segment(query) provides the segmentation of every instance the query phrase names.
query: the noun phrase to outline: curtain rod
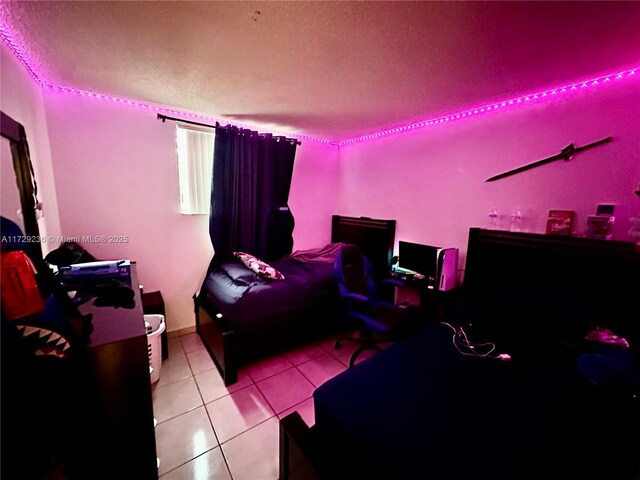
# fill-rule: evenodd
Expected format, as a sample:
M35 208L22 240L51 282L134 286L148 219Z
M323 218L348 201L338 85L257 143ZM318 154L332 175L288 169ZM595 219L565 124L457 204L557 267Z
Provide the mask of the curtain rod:
M167 120L175 121L184 123L194 125L210 128L216 128L216 125L213 125L192 121L178 118L164 115L157 113L157 120L162 120L163 124ZM301 142L298 140L285 137L287 141L294 141L297 145L301 145Z

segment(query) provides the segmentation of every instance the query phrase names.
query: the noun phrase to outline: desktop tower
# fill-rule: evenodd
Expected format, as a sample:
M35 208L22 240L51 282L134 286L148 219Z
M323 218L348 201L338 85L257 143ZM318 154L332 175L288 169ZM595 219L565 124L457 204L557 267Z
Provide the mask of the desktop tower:
M433 285L428 285L428 287L440 291L447 291L456 288L458 283L458 260L459 252L457 248L437 248L437 265L436 274Z
M443 248L434 246L418 244L404 241L399 241L399 266L418 273L420 277L410 277L413 279L419 278L423 280L428 290L443 291L451 290L457 287L458 281L458 257L459 252L457 248Z

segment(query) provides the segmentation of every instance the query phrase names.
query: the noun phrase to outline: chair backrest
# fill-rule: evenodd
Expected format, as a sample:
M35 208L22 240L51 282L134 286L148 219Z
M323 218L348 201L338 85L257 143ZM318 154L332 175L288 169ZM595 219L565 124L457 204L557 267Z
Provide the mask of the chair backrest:
M371 264L362 253L357 245L347 244L341 248L336 259L336 274L341 293L357 293L370 298L375 295L375 284Z

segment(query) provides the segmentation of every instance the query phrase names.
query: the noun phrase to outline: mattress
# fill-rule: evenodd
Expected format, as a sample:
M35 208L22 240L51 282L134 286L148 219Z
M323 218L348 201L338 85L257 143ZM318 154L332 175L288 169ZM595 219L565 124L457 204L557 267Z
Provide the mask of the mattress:
M231 328L239 332L266 330L274 326L271 322L275 319L293 315L321 306L323 302L337 295L337 286L334 276L334 262L308 262L287 258L269 263L284 275L284 280L271 280L259 276L239 261L224 262L209 273L203 285L208 299L227 320Z
M565 474L609 471L624 470L623 461L629 462L631 446L622 441L626 417L621 408L609 409L613 405L623 405L615 396L607 397L589 387L579 375L573 358L540 358L528 363L506 362L497 359L463 356L453 346L451 329L436 323L407 340L398 343L326 382L314 391L315 423L313 430L324 451L324 457L348 478L352 474L361 478L396 478L479 479L544 478L546 469L557 468ZM605 416L598 419L592 417L596 410ZM588 465L590 457L603 460ZM609 454L617 459L612 462L607 460Z

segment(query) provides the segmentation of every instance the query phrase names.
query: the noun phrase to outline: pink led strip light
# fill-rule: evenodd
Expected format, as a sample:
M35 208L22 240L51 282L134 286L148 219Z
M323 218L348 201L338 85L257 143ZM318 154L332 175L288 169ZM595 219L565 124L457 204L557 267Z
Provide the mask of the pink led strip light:
M534 93L500 101L494 102L473 108L421 121L383 130L337 142L338 146L343 146L395 134L428 127L475 116L510 107L527 105L542 99L546 99L550 97L564 95L585 89L605 85L630 77L639 77L636 73L640 67L630 69L558 87L552 88Z
M171 116L176 116L196 119L210 124L218 122L222 124L228 122L228 120L223 120L199 114L178 110L163 106L150 104L144 102L85 90L59 86L46 83L42 83L42 87L55 92L73 94L99 100L107 100L116 103L124 104ZM305 140L310 140L327 144L334 144L336 143L324 139L303 135L293 135L296 139ZM256 127L236 122L232 123L241 128L255 130ZM291 136L290 134L278 133L273 133L274 136Z
M141 101L128 99L111 95L98 93L86 90L72 88L43 83L42 87L55 92L73 94L99 100L107 100L113 102L149 110L157 113L166 114L170 116L177 116L200 120L204 123L213 123L217 122L224 123L229 121L203 115L174 109L163 106L150 104ZM322 143L335 145L335 142L310 136L302 135L293 135L296 139L305 140L309 140ZM257 127L233 122L237 127L253 130ZM291 136L290 134L278 133L273 133L274 136Z
M17 59L23 64L33 79L41 86L46 84L41 80L39 75L35 72L35 68L30 60L23 53L14 37L8 31L5 24L3 22L0 26L0 36L14 54Z
M392 128L386 129L340 141L333 141L305 135L293 135L296 139L307 140L339 147L396 134L438 125L495 111L501 109L531 104L550 97L565 95L584 89L610 84L629 77L639 77L636 73L640 67L629 69L606 75L505 100L490 103L477 107ZM56 92L73 94L90 98L128 105L164 114L174 115L212 122L220 121L212 117L173 109L167 107L81 89L53 85L41 79L29 58L25 55L6 24L0 22L0 36L36 82L42 87ZM238 124L239 127L252 129L256 127ZM289 134L273 134L279 135L292 136Z
M36 67L20 47L20 43L16 39L16 35L11 33L6 23L0 23L0 36L15 56L25 67L31 76L41 87L54 92L72 94L99 100L104 100L149 110L158 113L195 119L209 123L214 123L217 121L224 123L228 121L214 118L199 114L182 111L164 106L147 103L138 100L134 100L107 94L104 94L82 89L61 86L52 84L43 80L40 75L36 72ZM308 140L325 144L336 145L337 142L306 135L294 135L295 139ZM240 128L254 129L256 128L251 126L232 122ZM277 133L273 133L274 136L292 136L289 134Z

